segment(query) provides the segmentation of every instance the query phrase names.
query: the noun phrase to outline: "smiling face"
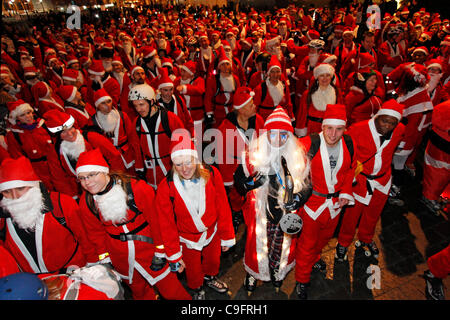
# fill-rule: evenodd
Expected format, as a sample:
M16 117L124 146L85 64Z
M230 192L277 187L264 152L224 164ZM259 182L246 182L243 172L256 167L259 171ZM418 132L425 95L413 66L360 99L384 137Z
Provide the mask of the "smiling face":
M325 139L326 144L331 147L336 145L340 140L344 133L346 127L343 125L324 125L322 126L324 141Z
M78 174L77 178L83 188L84 189L91 194L95 195L104 190L108 184L110 180L109 174L102 172L83 172Z
M21 122L20 123L27 125L29 125L33 124L34 120L34 115L33 111L29 110L27 110L27 111L18 116L17 115L17 120Z
M189 155L182 155L175 157L173 160L174 169L180 177L186 180L190 180L193 177L197 167L197 161L193 156Z

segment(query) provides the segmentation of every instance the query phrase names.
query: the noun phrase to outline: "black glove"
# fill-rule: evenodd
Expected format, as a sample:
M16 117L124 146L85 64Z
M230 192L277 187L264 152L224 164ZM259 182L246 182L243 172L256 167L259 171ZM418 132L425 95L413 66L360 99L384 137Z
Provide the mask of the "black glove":
M145 170L136 170L135 173L136 171L136 176L138 179L146 181L146 175Z
M215 123L215 119L213 114L206 114L205 117L205 126L211 126Z
M303 203L302 199L301 194L297 193L293 195L293 199L292 202L284 204L284 208L288 211L292 211L290 212L296 211L301 207Z
M249 192L250 191L259 187L265 183L267 179L267 176L262 174L258 172L250 176L241 183L241 190L245 193Z
M156 256L153 256L152 262L150 268L153 271L158 271L162 269L166 264L166 260L165 258L161 258Z

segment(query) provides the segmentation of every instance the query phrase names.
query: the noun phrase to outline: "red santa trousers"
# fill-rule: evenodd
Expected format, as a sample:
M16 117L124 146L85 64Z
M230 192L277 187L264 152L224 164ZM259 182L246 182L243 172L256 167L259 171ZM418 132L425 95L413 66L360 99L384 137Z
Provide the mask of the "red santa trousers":
M448 169L449 163L449 155L442 151L441 151L429 142L427 148L425 152L425 156L423 178L423 190L422 192L425 197L430 200L438 200L440 196L446 189L449 183L450 179L450 170Z
M192 298L182 285L178 279L175 273L171 272L169 274L155 284L155 286L163 298L169 300L191 300ZM132 292L133 298L135 300L156 300L157 297L153 288L141 274L135 270L133 277L133 282L129 285Z
M216 234L208 245L204 247L201 251L187 248L186 244L182 242L182 250L183 256L182 258L186 266L185 273L186 271L187 286L192 289L197 289L201 287L204 281L204 276L207 275L213 276L219 273L221 250L220 238Z
M450 245L444 249L436 254L427 259L427 264L431 272L435 277L443 279L447 277L450 272Z
M375 189L368 205L366 205L356 200L354 206L347 207L343 217L338 238L338 243L347 248L352 243L359 218L361 217L358 230L358 239L363 242L367 243L371 243L375 232L375 228L382 211L389 196Z
M301 216L303 220L303 227L297 243L295 255L296 262L295 271L295 275L296 281L303 283L308 283L310 280L310 275L314 264L320 259L320 255L323 248L332 237L339 220L338 216L332 219L327 208L322 212L316 220L314 220L302 209Z

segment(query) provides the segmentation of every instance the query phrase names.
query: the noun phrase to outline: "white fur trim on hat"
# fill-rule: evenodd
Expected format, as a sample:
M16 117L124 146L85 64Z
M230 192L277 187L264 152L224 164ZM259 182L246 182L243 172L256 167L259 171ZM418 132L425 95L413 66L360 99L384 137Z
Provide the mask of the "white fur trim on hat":
M100 172L109 173L109 168L107 167L96 165L83 165L85 166L81 166L76 169L76 174L87 172Z
M335 72L335 70L331 65L324 63L315 67L313 71L314 78L317 79L320 75L325 74L329 74L333 75Z
M269 73L272 69L277 68L281 70L281 67L278 65L273 65L268 69L267 73Z
M9 120L12 124L16 124L16 121L17 117L24 113L26 111L31 110L29 111L34 111L30 104L26 103L23 103L16 107L9 115Z
M99 104L109 99L112 100L112 97L108 95L106 95L101 97L95 101L95 107L98 107Z
M438 63L432 63L431 65L430 63L427 67L427 69L434 68L439 68L441 70L443 69L442 65Z
M242 108L243 107L251 100L252 100L255 94L253 91L249 93L250 97L244 102L240 105L233 105L233 108L237 110Z
M181 156L189 155L194 157L194 158L198 159L198 154L196 150L188 149L181 149L183 150L178 150L171 153L171 157L172 163L176 157Z
M416 52L421 52L425 54L425 55L429 55L429 52L428 51L424 49L419 47L420 48L415 48L417 49L413 50L413 54Z
M184 65L182 65L181 68L182 69L189 73L190 75L194 75L194 74L189 68Z
M3 183L0 184L0 192L11 189L15 188L26 187L39 187L39 181L31 181L17 180L13 180L11 181L7 181Z
M337 126L346 125L346 121L341 119L335 119L330 118L326 119L323 119L322 124L323 125L333 125Z
M167 87L172 87L175 85L171 82L164 82L166 83L162 83L158 85L158 89L159 89Z
M76 97L77 89L74 85L71 95L67 98L66 102L67 101L72 102L75 97Z
M91 74L99 76L103 76L105 73L105 71L99 72L94 71L90 69L88 69L88 73Z
M54 127L52 128L47 126L48 130L53 133L55 133L68 129L72 127L75 121L74 117L71 114L69 118L64 124L60 125L62 126Z
M386 115L394 117L400 121L402 117L402 114L394 110L390 109L380 109L377 113L376 115Z

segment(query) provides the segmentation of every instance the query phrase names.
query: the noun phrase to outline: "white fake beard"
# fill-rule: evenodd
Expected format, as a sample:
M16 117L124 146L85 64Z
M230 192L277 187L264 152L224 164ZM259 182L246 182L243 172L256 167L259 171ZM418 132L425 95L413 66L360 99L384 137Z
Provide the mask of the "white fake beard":
M282 26L284 27L279 27L279 34L283 36L285 36L287 32L287 26Z
M318 54L309 54L309 63L311 67L314 67L316 64L318 60L319 56Z
M96 112L98 122L101 128L107 133L113 132L116 128L119 117L119 113L114 109L113 109L106 115L99 111Z
M336 102L336 96L334 88L330 85L324 90L319 89L311 95L312 101L314 108L320 111L325 111L328 104L335 104Z
M250 162L254 167L254 172L260 172L264 174L275 174L275 172L282 172L281 167L281 157L283 156L286 160L289 170L294 181L294 194L305 188L308 182L309 166L309 162L306 156L305 151L292 133L289 133L289 138L283 146L277 148L271 145L268 139L267 132L252 141L249 148ZM284 177L282 173L281 177L284 182Z
M85 143L82 134L81 135L78 129L77 131L77 136L75 141L71 142L63 140L61 143L61 148L62 152L68 155L68 157L74 160L77 160L80 154L85 151Z
M20 228L25 230L34 231L37 222L40 217L44 218L43 217L42 212L45 208L45 207L41 191L39 187L32 187L18 199L9 199L4 197L1 202L1 207L10 213L12 219Z
M106 194L99 196L93 196L104 220L114 223L122 223L126 221L128 208L127 203L127 195L126 193L120 184L115 184Z
M430 78L430 80L428 84L428 92L430 93L436 88L440 81L442 77L443 73L439 73L441 74L429 74Z
M123 48L126 54L129 55L131 52L132 46L131 42L124 42L123 44Z
M220 81L222 85L225 92L231 92L235 90L233 78L233 75L223 76L221 73L220 77Z
M185 79L187 80L180 79L180 83L181 85L186 84L190 84L191 80L192 79Z
M228 41L230 45L232 50L234 50L236 47L236 38L232 37L228 38L227 41Z
M274 106L278 106L282 100L284 96L284 92L283 85L281 82L282 81L278 81L277 85L273 85L270 81L271 80L267 79L266 82L268 90L269 93L272 98L273 102L274 102Z

